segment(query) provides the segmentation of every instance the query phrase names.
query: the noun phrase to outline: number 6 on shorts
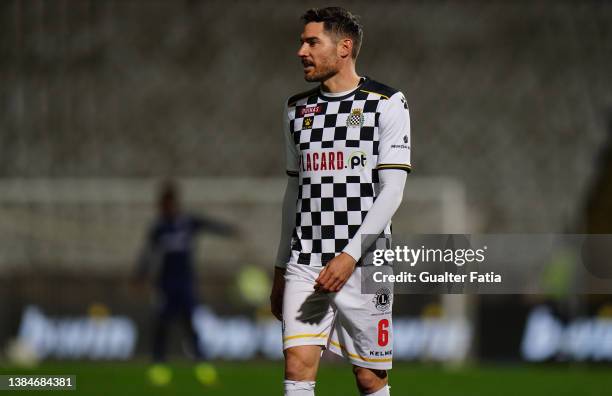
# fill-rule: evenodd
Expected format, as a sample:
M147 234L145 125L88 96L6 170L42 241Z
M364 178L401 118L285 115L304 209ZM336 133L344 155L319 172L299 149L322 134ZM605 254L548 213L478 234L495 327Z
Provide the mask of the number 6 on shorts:
M389 333L388 331L389 323L388 319L383 319L378 322L378 345L383 347L387 345L389 340Z

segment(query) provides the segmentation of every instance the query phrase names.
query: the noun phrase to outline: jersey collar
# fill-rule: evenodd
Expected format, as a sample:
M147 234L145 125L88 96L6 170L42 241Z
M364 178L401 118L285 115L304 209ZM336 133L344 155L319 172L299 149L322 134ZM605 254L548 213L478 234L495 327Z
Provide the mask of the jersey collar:
M352 90L344 95L338 96L331 96L325 95L321 89L321 87L319 87L318 94L319 98L326 101L339 101L347 98L350 97L356 93L365 83L369 78L366 76L362 77L361 78L359 84L354 90Z

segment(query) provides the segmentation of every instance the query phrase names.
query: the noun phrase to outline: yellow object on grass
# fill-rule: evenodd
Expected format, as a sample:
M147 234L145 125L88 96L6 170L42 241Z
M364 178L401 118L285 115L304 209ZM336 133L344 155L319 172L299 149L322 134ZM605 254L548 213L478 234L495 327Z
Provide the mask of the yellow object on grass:
M149 380L153 385L158 386L166 386L171 382L172 378L172 373L171 369L167 366L163 364L155 364L149 368L147 375Z
M200 363L194 368L194 372L197 380L202 384L208 386L215 385L218 381L218 376L216 368L212 364L208 363Z

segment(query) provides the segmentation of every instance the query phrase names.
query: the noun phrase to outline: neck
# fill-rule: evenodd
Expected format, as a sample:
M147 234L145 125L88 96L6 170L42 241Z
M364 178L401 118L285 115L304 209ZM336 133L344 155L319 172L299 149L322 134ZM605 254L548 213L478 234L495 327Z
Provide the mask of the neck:
M326 92L334 93L347 91L357 87L359 84L360 78L357 74L355 70L355 65L351 62L349 66L340 70L340 71L330 78L322 82L321 85L322 90Z

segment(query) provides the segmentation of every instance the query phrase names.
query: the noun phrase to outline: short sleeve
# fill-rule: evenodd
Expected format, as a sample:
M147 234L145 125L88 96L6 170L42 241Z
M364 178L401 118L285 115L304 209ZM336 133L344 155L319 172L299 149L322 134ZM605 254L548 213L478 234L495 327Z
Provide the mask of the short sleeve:
M292 134L289 127L290 122L287 103L286 102L283 108L283 130L285 150L286 160L286 172L288 176L296 177L299 175L298 166L298 155L296 146L293 140Z
M401 92L397 92L387 100L381 102L379 122L379 152L377 164L377 169L399 169L411 172L410 152L411 154L410 121L408 106L403 94Z

